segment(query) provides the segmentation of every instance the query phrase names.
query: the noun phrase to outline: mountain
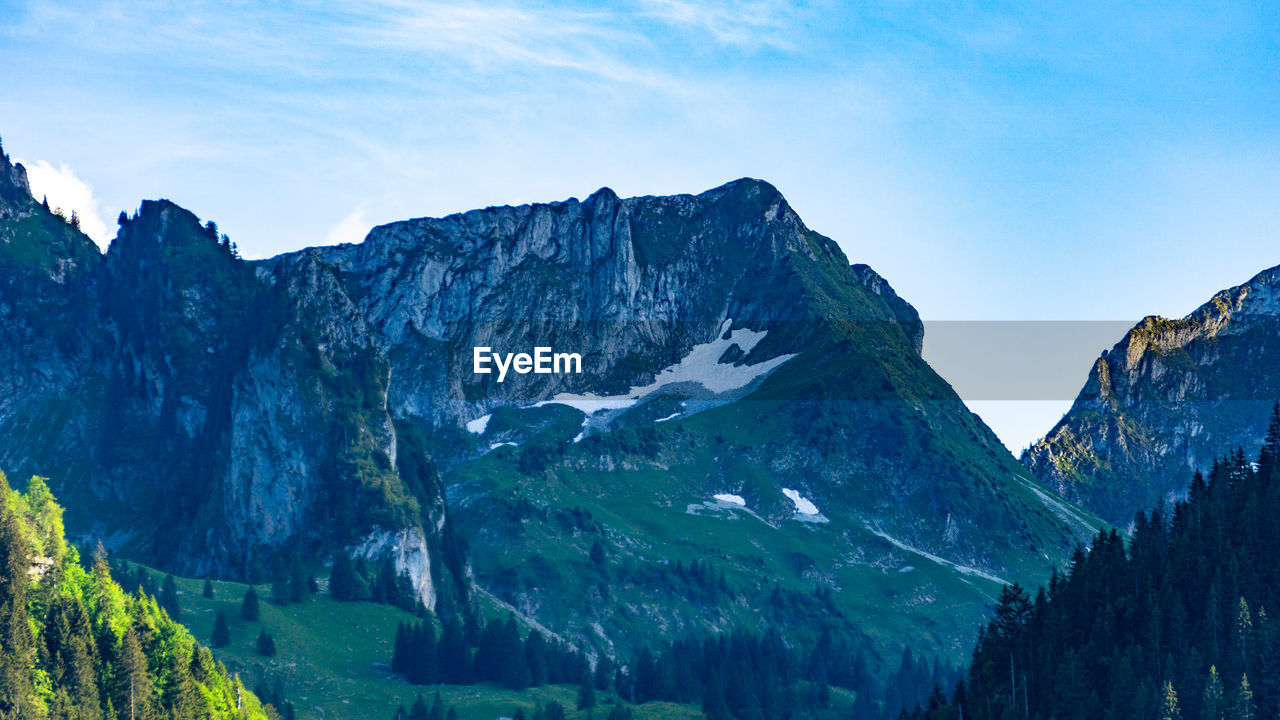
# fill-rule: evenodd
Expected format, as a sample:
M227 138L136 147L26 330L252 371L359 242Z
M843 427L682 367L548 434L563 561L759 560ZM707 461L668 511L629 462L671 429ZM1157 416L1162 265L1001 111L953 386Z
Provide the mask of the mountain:
M141 593L129 596L112 579L104 557L96 557L89 568L83 567L78 552L63 537L62 512L42 478L33 478L22 493L12 490L0 472L0 713L9 718L79 718L108 720L163 717L187 720L279 717L274 708L264 706L177 622L158 606L155 598Z
M606 188L583 200L483 210L383 225L358 245L312 248L261 261L242 261L214 225L167 201L148 201L127 217L105 257L94 253L86 238L30 198L8 160L0 236L18 252L0 324L29 338L8 349L0 379L0 460L21 471L50 474L68 504L70 528L155 564L189 573L261 578L281 558L392 557L425 605L448 615L460 602L506 608L595 655L626 655L639 646L708 629L775 627L792 639L814 642L825 628L853 645L910 643L955 655L1005 579L1041 579L1098 525L1093 517L1044 491L920 356L923 329L915 310L869 267L851 264L833 241L807 228L773 186L746 178L697 195L622 199ZM505 356L539 348L580 356L581 372L475 373L476 347Z
M1069 411L1047 435L1023 453L1022 462L1047 486L1118 524L1127 525L1135 512L1182 493L1188 472L1207 469L1212 460L1242 449L1248 454L1256 453L1263 439L1267 414L1280 396L1280 266L1263 271L1244 284L1215 294L1208 302L1181 320L1146 317L1094 363L1087 381Z
M131 218L121 214L119 232L105 256L74 225L31 198L22 169L5 159L0 166L0 324L8 341L0 350L0 461L17 471L48 474L69 506L68 524L78 536L100 538L109 546L189 574L264 575L276 559L363 544L369 555L394 553L426 604L432 605L442 569L427 566L428 537L443 521L443 499L431 464L386 412L387 365L333 271L304 256L274 265L273 277L237 257L216 226L167 201L146 201Z

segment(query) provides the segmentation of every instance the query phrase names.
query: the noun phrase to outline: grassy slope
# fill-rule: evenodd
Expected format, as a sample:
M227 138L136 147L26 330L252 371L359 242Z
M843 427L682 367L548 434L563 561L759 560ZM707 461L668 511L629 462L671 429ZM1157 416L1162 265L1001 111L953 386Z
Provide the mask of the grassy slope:
M260 597L261 619L255 623L239 619L240 604L248 585L231 582L214 582L214 599L202 598L202 580L177 578L183 622L204 643L210 637L217 609L226 612L231 632L231 644L213 653L231 669L238 671L251 688L262 670L271 679L279 677L300 718L391 720L397 705L410 706L419 692L429 699L438 689L446 704L456 707L460 720L492 720L500 716L510 717L518 706L530 711L536 703L555 700L567 706L569 720L586 720L588 713L575 711L576 687L550 686L515 692L489 685L422 687L408 685L390 672L389 663L397 623L417 619L412 615L386 605L336 602L325 596L314 597L302 604L279 607L267 602L270 586L255 586ZM691 720L702 716L697 708L667 703L651 703L636 707L635 720ZM264 629L273 636L278 654L273 658L262 658L253 647L259 632ZM602 705L613 700L600 695L597 699Z
M988 559L1008 581L1039 582L1069 552L1072 533L1087 536L1099 522L1076 508L1039 494L1012 457L971 439L986 430L966 414L952 425L971 437L935 434L917 424L915 413L898 411L908 421L895 424L896 442L928 449L931 463L913 472L919 477L943 464L954 468L934 496L945 508L907 505L905 514L884 511L895 500L875 472L842 469L839 485L818 481L828 494L812 497L833 522L820 525L784 519L791 510L779 487L804 487L806 470L780 472L768 465L788 453L797 432L794 397L812 396L814 386L851 382L847 357L826 377L815 378L813 367L783 367L753 398L644 430L618 432L567 444L578 423L563 423L562 437L541 436L518 448L502 447L451 471L450 502L465 517L480 582L547 625L579 638L596 635L586 619L601 622L614 638L678 635L695 625L764 627L773 620L760 611L774 582L802 594L816 587L832 587L836 606L884 649L908 645L962 660L1000 585L899 547L869 531L863 520L908 543L915 527L893 525L894 517L930 517L952 511L978 521L965 543L982 542L997 555ZM620 581L614 567L659 569L694 560L711 560L743 594L739 601L701 609L681 597L679 588ZM734 509L687 511L719 492L738 492L760 516ZM845 428L863 401L851 388L821 411ZM553 447L547 469L530 475L520 467L520 456ZM589 563L590 547L599 539L609 547L610 567L602 572ZM577 508L599 525L572 526L563 514ZM653 437L654 453L636 449L646 431ZM929 387L914 378L893 382L900 387ZM859 427L858 433L881 432L881 427Z
M715 459L704 455L690 458L686 465L665 470L651 466L605 473L559 471L530 480L520 479L500 457L516 452L502 447L481 468L472 466L465 493L508 502L531 496L556 508L583 508L605 527L612 554L652 566L709 559L725 571L730 584L759 599L766 597L774 581L799 592L808 592L817 585L835 586L837 607L853 617L873 621L860 623L864 632L887 645L911 644L941 649L958 657L967 652L971 638L956 642L960 627L976 628L1000 586L979 577L963 577L952 569L899 549L865 530L831 523L821 524L789 520L773 525L748 512L730 509L690 515L686 508L710 500L711 490L701 493L684 486L679 477L716 477L719 473ZM596 533L567 537L555 523L524 522L520 543L507 543L503 537L474 537L477 558L517 572L533 596L544 579L533 574L546 564L562 570L556 584L566 598L586 597L597 578L610 583L609 573L591 573L588 557ZM642 588L627 588L610 582L618 604L636 609L632 614L617 613L612 620L642 636L655 619L664 622L663 599ZM581 607L547 605L537 608L541 621L554 627L581 623ZM746 605L728 609L736 623L762 628L768 620ZM793 566L787 559L802 555L812 560L815 568L829 571L818 578ZM536 490L521 486L536 483Z

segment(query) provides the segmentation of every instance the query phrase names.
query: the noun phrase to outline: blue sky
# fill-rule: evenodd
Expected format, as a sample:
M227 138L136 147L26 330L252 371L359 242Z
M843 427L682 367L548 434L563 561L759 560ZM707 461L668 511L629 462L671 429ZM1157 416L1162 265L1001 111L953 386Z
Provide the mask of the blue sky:
M836 239L853 261L870 263L930 320L1133 320L1147 314L1183 315L1219 290L1280 262L1280 14L1271 3L817 3L638 0L613 4L379 2L321 3L106 3L94 10L53 2L0 3L0 131L7 152L35 168L43 184L104 219L102 234L143 198L167 197L218 223L251 258L360 235L374 223L493 205L581 197L606 184L623 195L697 192L743 175L763 178L778 186L810 226ZM990 421L1014 449L1045 430L1062 401L1020 418Z

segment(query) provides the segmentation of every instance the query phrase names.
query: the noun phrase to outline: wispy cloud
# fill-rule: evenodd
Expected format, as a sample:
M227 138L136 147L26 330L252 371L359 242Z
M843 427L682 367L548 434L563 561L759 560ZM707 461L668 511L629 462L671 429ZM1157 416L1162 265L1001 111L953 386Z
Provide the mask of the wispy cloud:
M644 35L619 20L619 14L569 8L511 4L477 3L401 2L397 0L371 0L343 35L344 43L436 56L463 63L472 71L493 72L527 71L540 69L567 70L614 82L654 86L673 82L669 74L656 72L650 64L627 58L644 52L649 44Z
M323 241L323 245L354 244L361 243L372 227L365 217L366 210L365 205L361 204L329 230Z
M27 170L28 178L33 194L37 198L47 198L51 208L61 209L69 218L73 212L78 219L81 230L105 250L111 239L106 225L100 215L100 201L89 184L80 178L64 163L55 168L46 161L41 160L33 163L23 163Z
M692 2L685 0L641 0L642 14L659 19L672 25L688 27L706 32L719 43L750 48L771 47L782 50L793 50L795 45L784 36L788 20L795 12L794 4L772 0L713 2Z

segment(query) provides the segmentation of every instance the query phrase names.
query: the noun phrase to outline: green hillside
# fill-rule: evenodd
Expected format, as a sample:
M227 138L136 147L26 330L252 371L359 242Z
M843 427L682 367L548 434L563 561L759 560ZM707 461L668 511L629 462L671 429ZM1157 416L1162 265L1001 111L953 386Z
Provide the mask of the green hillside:
M214 581L212 599L203 596L204 580L175 578L181 620L195 636L206 640L212 635L217 611L222 611L229 622L230 645L212 650L217 659L241 674L247 684L281 685L298 718L391 719L399 705L409 709L420 694L429 702L438 691L445 705L457 711L458 720L488 720L513 716L518 708L531 715L538 705L556 701L565 707L568 720L604 719L618 698L610 693L600 693L594 712L576 711L577 686L544 686L512 691L491 684L412 686L390 671L390 661L398 623L419 621L414 615L390 606L368 602L340 602L322 594L309 597L305 602L280 606L270 603L270 585L253 586L261 599L259 621L247 621L240 617L241 602L251 585ZM634 720L692 720L703 715L697 707L665 702L652 702L628 707ZM255 648L256 637L264 631L273 637L276 656L263 658ZM852 702L848 692L836 690L832 709L846 707ZM132 572L145 571L157 580L162 576L153 570L129 563ZM484 606L490 615L506 612L489 600Z

